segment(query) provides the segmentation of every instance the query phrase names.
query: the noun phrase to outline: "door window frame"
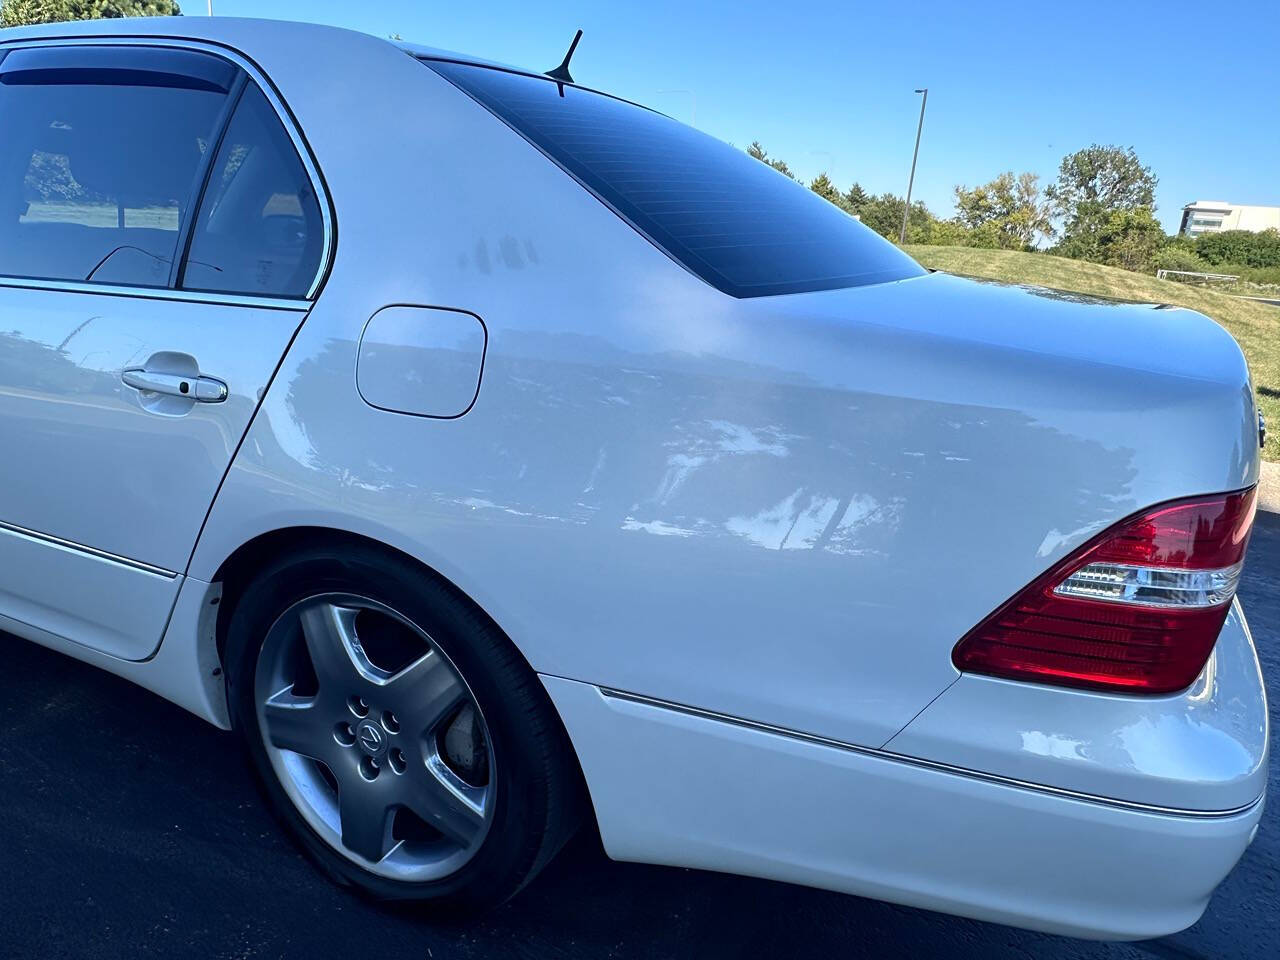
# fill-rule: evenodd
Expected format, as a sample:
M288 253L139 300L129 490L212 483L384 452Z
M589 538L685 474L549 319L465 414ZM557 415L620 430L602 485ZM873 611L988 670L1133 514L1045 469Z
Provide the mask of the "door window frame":
M247 82L255 83L271 106L300 159L320 209L323 233L321 254L315 277L303 297L266 297L257 295L185 291L175 286L189 248L198 213L198 203L189 208L181 218L175 255L167 288L61 280L48 280L0 275L0 287L44 290L232 305L304 312L314 302L328 275L333 260L336 238L336 215L322 174L293 114L273 84L253 61L239 51L204 41L138 37L78 37L17 40L0 45L0 65L10 52L21 49L57 47L89 48L94 47L160 47L215 56L239 68L242 77L233 83L216 129L192 183L193 197L202 203L216 157L216 146L221 143Z

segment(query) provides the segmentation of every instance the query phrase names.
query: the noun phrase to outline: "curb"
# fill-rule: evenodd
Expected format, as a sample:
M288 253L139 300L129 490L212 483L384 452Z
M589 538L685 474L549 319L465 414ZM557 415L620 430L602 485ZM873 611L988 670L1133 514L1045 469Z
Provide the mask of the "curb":
M1280 513L1280 463L1265 461L1261 462L1261 470L1259 483L1258 509L1274 513Z

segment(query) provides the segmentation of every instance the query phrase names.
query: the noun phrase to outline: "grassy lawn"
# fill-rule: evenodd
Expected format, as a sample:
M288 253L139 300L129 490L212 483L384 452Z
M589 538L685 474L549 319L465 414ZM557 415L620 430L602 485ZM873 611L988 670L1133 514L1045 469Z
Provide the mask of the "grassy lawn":
M70 222L94 227L113 228L118 227L118 209L115 203L97 203L62 201L35 201L30 203L27 212L20 218L20 222ZM178 231L178 208L175 204L165 207L126 207L124 211L124 226L129 227Z
M1238 340L1248 359L1261 406L1267 418L1269 429L1264 458L1280 462L1280 307L1233 298L1225 294L1115 268L1041 254L956 247L912 246L905 249L924 266L952 273L1136 301L1176 304L1201 312L1223 325Z

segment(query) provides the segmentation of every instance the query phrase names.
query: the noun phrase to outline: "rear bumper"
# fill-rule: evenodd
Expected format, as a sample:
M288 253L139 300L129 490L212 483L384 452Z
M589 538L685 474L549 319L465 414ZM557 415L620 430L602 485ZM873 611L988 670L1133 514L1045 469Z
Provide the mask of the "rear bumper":
M1234 813L1174 813L1138 804L1089 799L875 751L851 748L669 705L606 693L586 683L543 677L582 762L606 850L616 859L694 867L787 881L1066 935L1112 939L1139 939L1172 933L1197 921L1213 891L1249 845L1262 812L1262 800Z
M1235 600L1201 676L1186 690L1161 698L1113 695L964 674L883 747L888 752L1082 793L1160 807L1217 813L1251 806L1266 789L1268 757L1268 710L1261 669L1243 610Z

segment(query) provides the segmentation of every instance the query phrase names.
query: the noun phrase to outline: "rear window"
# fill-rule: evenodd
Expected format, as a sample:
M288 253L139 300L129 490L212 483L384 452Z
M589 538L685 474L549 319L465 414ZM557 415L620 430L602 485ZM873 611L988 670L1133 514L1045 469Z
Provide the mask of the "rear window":
M924 271L900 250L824 199L739 150L655 112L606 95L547 79L476 66L428 59L429 66L476 99L583 184L656 245L696 275L732 297L755 297L871 284L919 276Z

